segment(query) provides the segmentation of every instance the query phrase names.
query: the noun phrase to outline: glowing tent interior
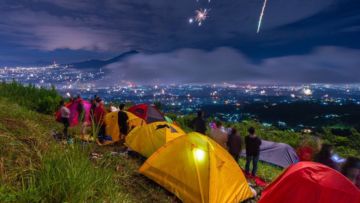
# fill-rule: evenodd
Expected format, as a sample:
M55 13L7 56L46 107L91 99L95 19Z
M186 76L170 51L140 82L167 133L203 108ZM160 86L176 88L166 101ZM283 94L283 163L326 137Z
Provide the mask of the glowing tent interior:
M240 168L229 153L214 141L209 138L198 133L191 133L187 135L182 136L167 143L154 153L142 166L138 171L153 180L174 194L184 202L208 202L212 203L219 202L240 202L254 196Z

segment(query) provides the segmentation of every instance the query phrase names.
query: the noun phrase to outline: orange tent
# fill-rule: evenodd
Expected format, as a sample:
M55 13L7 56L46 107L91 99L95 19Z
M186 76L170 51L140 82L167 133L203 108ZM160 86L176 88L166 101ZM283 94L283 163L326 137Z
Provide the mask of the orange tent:
M112 143L120 141L120 131L118 123L118 112L115 112L117 111L106 114L104 121L106 126L105 131L106 136L112 137L110 141L107 141L102 145L107 144L112 144ZM144 125L146 124L144 120L129 112L125 111L125 112L128 116L128 121L129 129L131 130L136 127L139 126Z
M167 143L153 154L142 166L138 171L153 180L174 194L184 202L204 202L208 203L229 202L240 202L254 196L240 168L229 153L213 140L198 133L191 133L175 139Z
M138 152L140 154L145 157L149 157L157 150L166 143L178 137L186 134L182 129L173 124L165 122L155 122L137 127L132 130L125 138L126 144L129 147L134 151Z

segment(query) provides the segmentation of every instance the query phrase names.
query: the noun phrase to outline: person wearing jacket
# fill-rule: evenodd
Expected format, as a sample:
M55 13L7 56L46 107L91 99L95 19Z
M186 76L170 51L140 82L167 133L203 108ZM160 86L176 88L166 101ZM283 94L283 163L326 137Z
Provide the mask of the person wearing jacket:
M251 127L248 130L249 136L248 134L245 138L246 154L246 164L245 168L246 174L249 174L251 161L253 166L251 175L254 176L256 175L257 169L257 165L259 158L260 151L261 139L257 137L257 136L255 133L255 128Z
M236 128L232 128L230 134L228 136L228 144L227 142L229 153L232 155L236 162L238 161L242 148L242 140L240 135L237 131Z

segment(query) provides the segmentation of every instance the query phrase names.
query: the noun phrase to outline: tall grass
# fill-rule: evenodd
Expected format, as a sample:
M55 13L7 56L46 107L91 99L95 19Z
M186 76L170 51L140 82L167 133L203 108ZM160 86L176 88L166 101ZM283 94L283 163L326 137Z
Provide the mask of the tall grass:
M22 181L22 187L20 191L9 192L7 196L2 198L2 200L0 195L0 202L8 201L11 202L15 198L17 202L116 202L123 201L117 192L119 188L112 179L114 170L112 170L101 168L95 168L89 159L87 150L81 149L79 147L69 148L65 148L55 147L52 151L47 154L42 161L41 168L29 175L21 177Z

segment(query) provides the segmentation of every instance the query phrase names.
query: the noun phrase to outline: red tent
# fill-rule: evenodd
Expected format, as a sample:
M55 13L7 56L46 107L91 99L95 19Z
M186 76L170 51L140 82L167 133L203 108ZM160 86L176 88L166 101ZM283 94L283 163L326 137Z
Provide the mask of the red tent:
M292 165L288 168L273 182L263 191L259 203L360 203L360 190L344 176L340 173L322 164L311 162L299 162L299 163Z
M129 108L128 111L145 120L147 122L145 123L150 123L160 121L165 121L165 119L162 113L153 105L143 104L138 104L140 105L136 105Z

